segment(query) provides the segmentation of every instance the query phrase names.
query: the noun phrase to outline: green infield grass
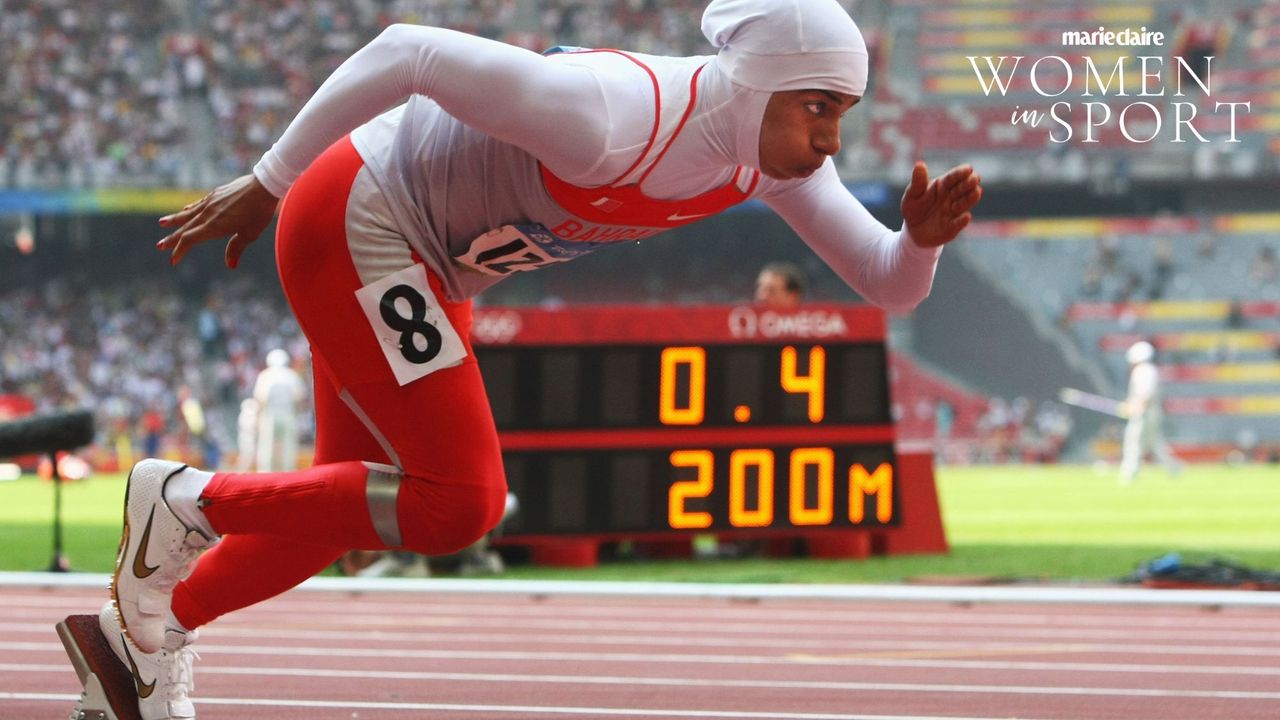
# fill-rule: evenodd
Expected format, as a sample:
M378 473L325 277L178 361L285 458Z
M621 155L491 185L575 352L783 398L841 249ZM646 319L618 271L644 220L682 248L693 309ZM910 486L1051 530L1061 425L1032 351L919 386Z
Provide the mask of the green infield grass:
M1244 466L1192 465L1174 479L1160 470L1146 470L1132 486L1117 485L1114 470L1065 465L946 467L937 468L939 498L951 551L947 554L878 556L863 560L829 560L757 558L646 561L634 559L605 562L594 568L574 569L513 565L504 577L723 582L898 582L926 578L1091 582L1119 581L1145 561L1175 550L1191 562L1222 558L1261 571L1280 571L1280 468L1263 465ZM62 487L65 552L74 571L109 572L119 539L123 475L99 475ZM45 570L52 560L52 484L28 476L0 484L0 571Z

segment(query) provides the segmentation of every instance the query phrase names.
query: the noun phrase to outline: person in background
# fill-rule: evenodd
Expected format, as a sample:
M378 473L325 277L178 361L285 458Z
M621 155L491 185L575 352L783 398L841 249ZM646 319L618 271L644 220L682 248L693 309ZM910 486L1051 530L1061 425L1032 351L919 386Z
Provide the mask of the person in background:
M795 310L801 302L808 285L806 277L796 265L788 262L774 262L764 266L758 274L755 289L755 302L769 309L781 311Z
M218 447L209 428L203 404L192 389L188 386L184 385L179 388L177 395L179 414L185 426L192 451L196 454L197 462L210 467L217 467L220 460Z
M166 422L164 413L154 405L150 405L142 415L138 424L143 438L142 449L144 457L158 457L161 451Z
M1137 476L1144 457L1150 452L1175 477L1181 470L1182 464L1173 454L1169 444L1163 433L1159 371L1154 362L1155 349L1149 342L1141 341L1131 346L1125 354L1129 367L1128 393L1124 405L1127 419L1123 437L1122 456L1119 481L1123 484L1131 484Z
M300 412L300 403L305 399L306 389L300 374L290 366L290 358L287 351L278 348L270 351L266 359L266 367L259 373L254 387L253 398L258 406L256 455L258 472L297 470L298 442L298 416Z
M258 417L260 408L256 399L250 397L242 399L237 420L237 453L236 472L247 472L253 469L256 454Z

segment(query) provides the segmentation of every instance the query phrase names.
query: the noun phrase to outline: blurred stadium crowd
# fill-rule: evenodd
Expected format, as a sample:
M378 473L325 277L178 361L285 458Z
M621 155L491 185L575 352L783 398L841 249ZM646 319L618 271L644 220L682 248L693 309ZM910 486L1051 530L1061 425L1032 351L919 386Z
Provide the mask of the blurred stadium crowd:
M71 0L5 0L0 3L0 61L8 76L0 91L0 115L6 118L0 140L0 187L206 186L210 181L246 172L325 78L342 61L393 21L448 27L538 50L557 44L626 48L661 54L692 54L710 52L697 27L703 3L697 0L597 2L577 0L382 0L332 1L206 0L202 1L108 0L91 6Z
M998 2L846 0L868 38L874 72L867 97L849 122L839 168L847 181L901 183L917 157L936 167L971 161L989 184L1072 183L1100 196L1124 194L1133 182L1275 177L1280 167L1280 1L1167 2L1153 0L1056 2L1033 8ZM393 21L442 25L538 50L557 44L628 49L663 54L710 53L698 27L704 0L105 0L89 5L71 0L0 0L0 189L203 188L248 170L334 66ZM1081 366L1094 391L1123 396L1125 346L1149 338L1161 353L1171 437L1182 452L1274 458L1280 443L1280 292L1277 287L1280 222L1273 214L1156 214L1134 221L1094 218L1048 222L980 221L945 259L962 262L1005 295L1041 330L1041 339ZM0 393L29 394L44 407L92 403L112 432L139 431L148 412L160 412L173 442L182 441L175 394L184 385L200 393L226 448L233 445L235 407L273 346L305 359L305 345L279 297L243 278L190 290L177 281L81 288L62 281L0 290ZM1021 75L1006 93L983 94L965 55L1094 56L1106 73L1119 48L1063 48L1061 32L1102 26L1160 29L1170 39L1164 47L1141 50L1203 69L1212 55L1213 91L1192 97L1201 113L1195 125L1210 142L1130 142L1105 125L1098 146L1050 142L1047 131L1008 122L1015 107L1048 104ZM1074 417L1054 401L1051 380L1042 396L974 381L921 347L919 336L900 346L893 363L896 411L905 437L937 440L950 461L1054 460L1064 448ZM689 263L683 275L637 276L622 301L728 302L747 290L754 263L727 277L713 253ZM491 302L556 304L578 302L601 288L584 274L495 289ZM1211 109L1215 102L1251 101L1233 127ZM812 264L816 299L843 299L837 286ZM1150 99L1166 112L1174 96Z
M989 181L1054 177L1121 187L1131 178L1274 174L1280 146L1280 108L1273 94L1280 65L1280 4L1270 0L1175 3L1139 0L1118 6L1099 0L1085 0L1024 9L1005 3L846 0L863 28L873 59L874 76L851 139L841 165L846 177L898 178L916 157L979 163ZM89 6L69 0L3 0L0 4L0 60L7 78L0 90L0 187L95 187L123 185L197 187L247 170L332 69L392 21L443 25L539 51L555 44L623 48L660 54L704 54L712 51L698 29L703 0L357 0L353 2L286 0L106 0ZM1101 128L1097 146L1049 142L1047 130L1009 123L1015 107L1047 105L1023 69L1005 93L983 93L966 56L1060 56L1075 66L1074 87L1087 77L1077 49L1062 47L1061 33L1103 26L1148 27L1169 37L1166 46L1142 50L1166 58L1183 57L1211 83L1212 93L1198 96L1197 129L1210 143L1127 142L1112 124ZM1253 101L1234 127L1240 143L1212 142L1230 134L1229 118L1215 111L1214 102ZM1037 74L1041 85L1056 88L1067 68L1050 62ZM1105 74L1119 55L1116 48L1090 52ZM1135 63L1124 72L1132 90L1140 78ZM1162 138L1175 131L1172 119L1163 122ZM1174 85L1173 70L1165 70L1160 82ZM1158 105L1176 101L1171 92Z
M132 453L167 454L197 458L213 454L230 458L237 449L235 430L241 399L252 396L254 384L270 349L287 349L299 371L306 372L307 345L290 313L277 297L265 297L243 278L214 282L200 301L166 280L83 288L61 279L0 295L0 337L6 338L0 356L0 395L22 395L35 400L37 411L66 407L95 408L105 465L126 461ZM206 428L190 428L179 406L187 393L202 405ZM302 417L299 425L310 428L309 417Z

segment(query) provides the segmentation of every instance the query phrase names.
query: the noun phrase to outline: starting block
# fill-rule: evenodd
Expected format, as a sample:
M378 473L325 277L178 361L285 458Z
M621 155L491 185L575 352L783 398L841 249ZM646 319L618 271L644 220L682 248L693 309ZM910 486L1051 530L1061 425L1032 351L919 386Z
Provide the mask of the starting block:
M56 629L84 689L77 705L70 715L70 720L141 720L131 674L111 650L101 632L97 615L69 615L57 624Z

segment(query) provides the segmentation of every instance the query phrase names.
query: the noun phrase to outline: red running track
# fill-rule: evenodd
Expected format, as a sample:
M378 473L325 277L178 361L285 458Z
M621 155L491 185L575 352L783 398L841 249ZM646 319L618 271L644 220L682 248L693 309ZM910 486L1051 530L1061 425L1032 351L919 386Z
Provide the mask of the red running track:
M347 720L569 718L772 718L802 720L911 720L1020 718L1026 720L1274 720L1280 717L1280 608L1206 608L1121 605L1019 604L644 597L587 597L575 595L296 591L222 619L201 631L194 697L201 720L270 720L302 717ZM96 611L106 590L79 588L0 587L0 720L65 718L80 690L52 625L67 614Z

